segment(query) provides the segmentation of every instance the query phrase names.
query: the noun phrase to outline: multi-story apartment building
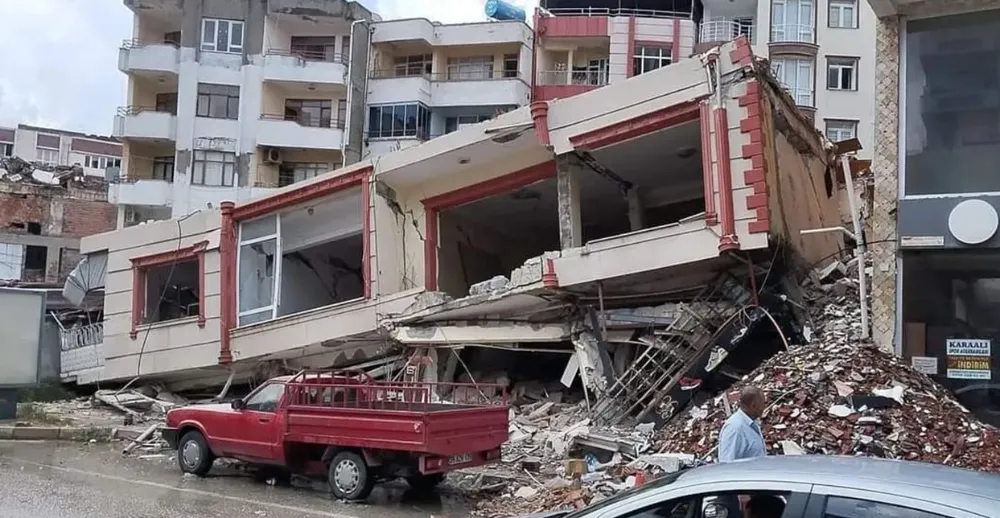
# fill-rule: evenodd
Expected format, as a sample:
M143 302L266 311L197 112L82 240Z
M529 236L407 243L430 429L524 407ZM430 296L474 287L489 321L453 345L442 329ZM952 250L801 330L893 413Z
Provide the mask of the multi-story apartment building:
M1000 207L1000 179L995 172L1000 154L1000 2L975 0L868 0L878 17L877 137L873 162L875 207L869 236L873 251L873 326L879 346L915 360L928 372L964 393L963 403L975 409L986 409L994 422L996 403L991 401L991 383L1000 357L995 346L1000 334L996 323L1000 300L1000 237L997 233Z
M526 23L519 21L488 22L444 25L424 19L382 21L373 25L370 74L367 101L366 155L378 155L414 145L471 124L482 122L510 109L526 105L531 99L531 70L534 33Z
M365 67L352 67L352 63L367 62L369 23L374 16L359 3L345 0L316 1L306 0L124 0L134 14L133 37L120 48L119 69L128 76L128 99L115 118L114 134L125 142L120 181L110 186L110 199L119 206L122 227L151 219L163 219L217 206L222 200L247 199L359 160L362 142Z
M36 162L56 166L68 166L77 165L83 168L85 175L105 177L107 168L116 168L121 166L122 144L115 138L58 129L19 124L14 128L0 127L0 156L15 156L30 162Z

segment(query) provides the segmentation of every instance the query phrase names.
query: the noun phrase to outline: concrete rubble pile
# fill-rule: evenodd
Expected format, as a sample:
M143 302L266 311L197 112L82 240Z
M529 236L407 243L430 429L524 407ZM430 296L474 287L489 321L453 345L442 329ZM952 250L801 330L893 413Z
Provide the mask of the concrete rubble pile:
M67 187L72 183L87 188L104 188L105 182L103 178L86 175L82 167L78 164L65 166L47 164L39 162L30 162L18 157L0 157L0 180L16 183L25 183Z
M828 296L820 314L821 334L812 343L781 352L765 362L724 394L685 412L657 433L657 451L680 451L692 454L700 461L715 461L717 453L718 434L743 385L756 385L766 392L770 404L760 422L770 454L798 455L805 454L859 455L936 463L987 471L1000 471L1000 431L979 421L953 397L948 390L893 355L879 350L870 343L859 339L860 327L856 293L837 297L826 283L820 293ZM836 281L840 286L849 285L846 278Z

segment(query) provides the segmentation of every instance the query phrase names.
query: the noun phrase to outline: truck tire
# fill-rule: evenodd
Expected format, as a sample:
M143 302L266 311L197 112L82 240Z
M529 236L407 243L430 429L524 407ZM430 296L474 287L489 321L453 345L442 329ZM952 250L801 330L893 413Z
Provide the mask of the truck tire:
M422 493L431 491L444 480L445 476L444 474L437 474L425 475L421 474L412 476L405 477L405 479L410 486L415 490Z
M186 473L191 473L200 477L206 476L210 470L213 464L215 459L203 435L197 431L190 431L183 435L178 444L177 457L181 470Z
M350 501L357 500L363 500L369 496L375 484L375 479L370 472L369 468L364 459L359 454L348 451L342 451L333 457L329 465L328 480L331 490L337 498Z

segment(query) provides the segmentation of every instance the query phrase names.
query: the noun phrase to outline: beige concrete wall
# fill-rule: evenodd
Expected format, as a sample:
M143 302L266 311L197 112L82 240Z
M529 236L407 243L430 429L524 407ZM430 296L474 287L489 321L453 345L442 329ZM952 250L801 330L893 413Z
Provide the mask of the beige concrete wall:
M131 180L138 179L152 179L153 158L158 157L174 156L175 148L171 143L138 141L134 140L125 140L123 144L123 157L122 170L127 178Z
M219 234L220 214L216 211L202 211L182 221L170 220L146 224L85 238L80 242L83 253L104 249L109 251L107 276L105 286L105 311L103 348L106 360L100 379L125 379L132 376L156 374L179 370L215 365L219 354L220 276ZM187 247L206 240L209 244L205 256L205 306L206 322L203 328L198 326L196 317L139 326L137 339L130 338L131 323L133 274L130 259ZM141 370L137 370L141 351Z

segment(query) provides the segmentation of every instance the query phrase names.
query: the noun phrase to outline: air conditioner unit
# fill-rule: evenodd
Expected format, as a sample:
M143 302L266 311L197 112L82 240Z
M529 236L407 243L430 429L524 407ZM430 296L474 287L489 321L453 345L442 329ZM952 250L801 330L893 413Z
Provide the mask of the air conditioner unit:
M273 148L268 148L265 153L264 162L271 164L278 164L282 161L281 157L281 153L279 149Z

